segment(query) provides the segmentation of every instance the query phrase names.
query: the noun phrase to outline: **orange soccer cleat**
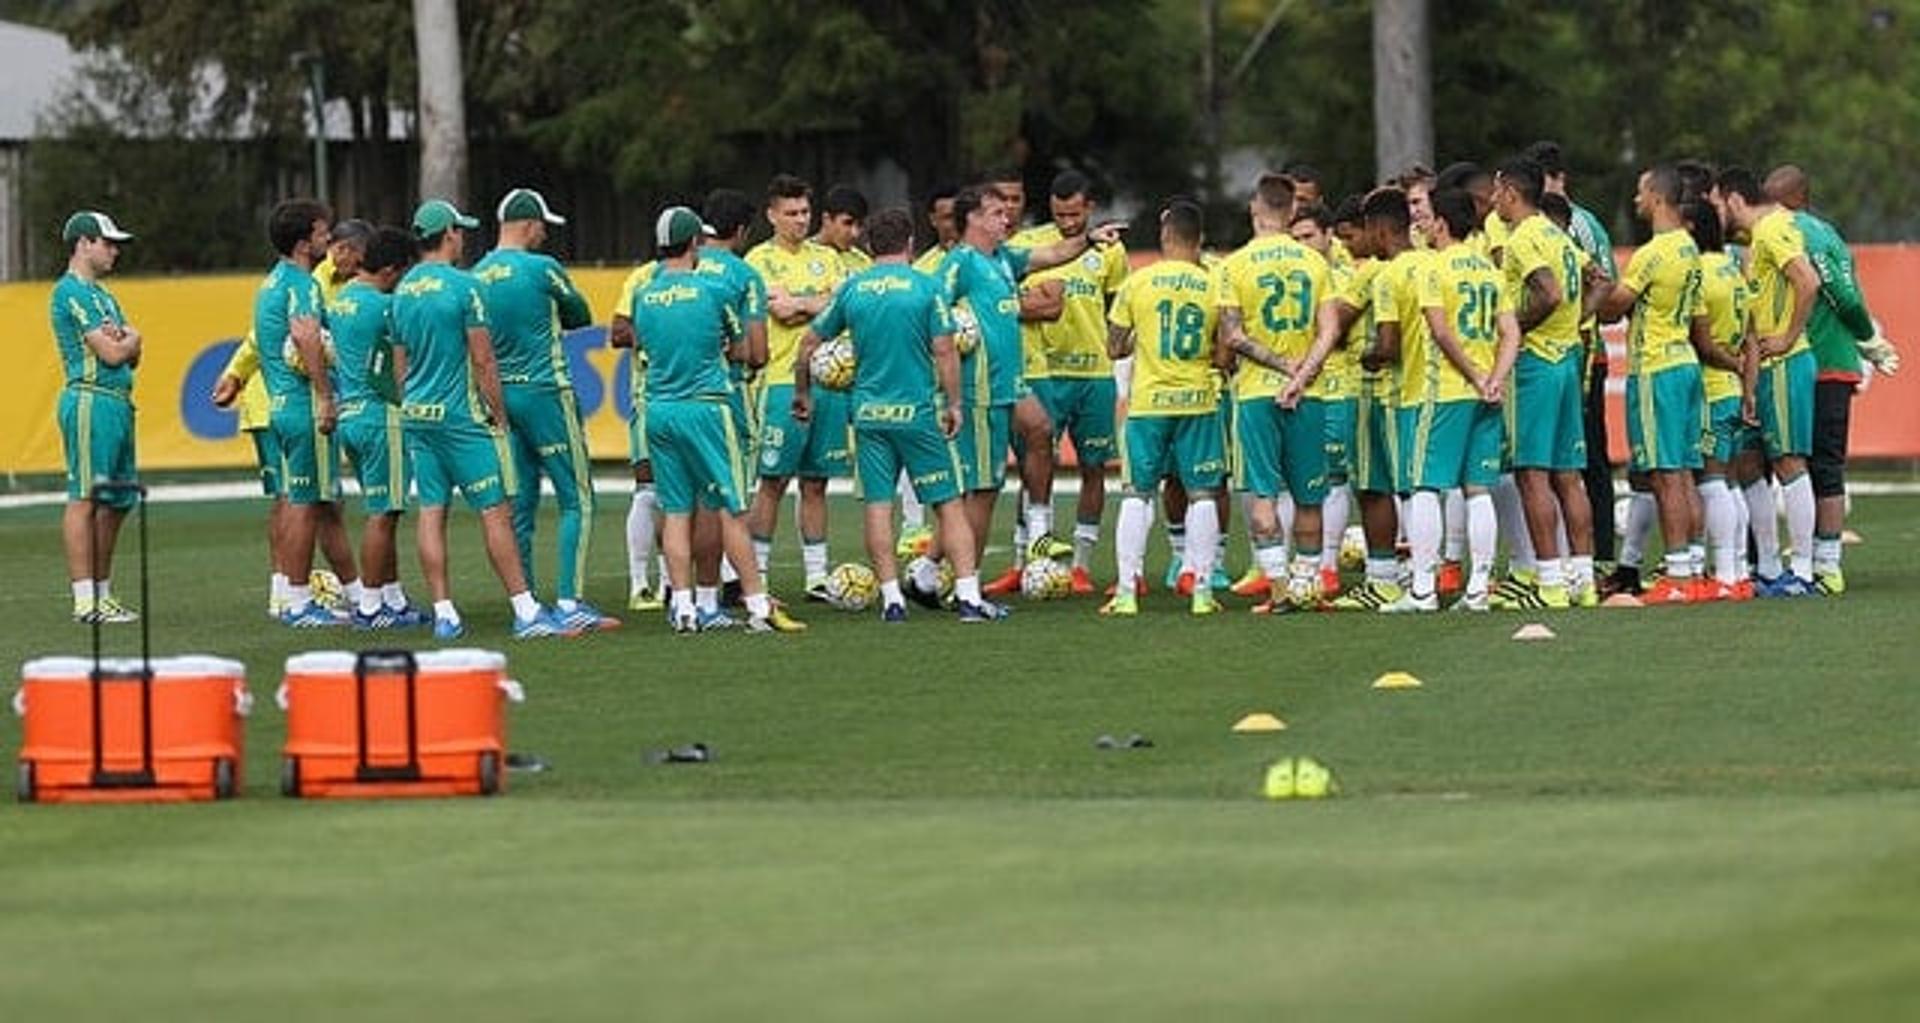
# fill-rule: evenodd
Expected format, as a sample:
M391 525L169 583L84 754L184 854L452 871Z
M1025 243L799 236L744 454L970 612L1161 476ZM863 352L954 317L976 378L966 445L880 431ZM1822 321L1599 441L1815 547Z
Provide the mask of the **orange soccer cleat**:
M1694 602L1696 583L1691 579L1679 579L1662 576L1642 596L1643 605L1652 606L1666 604L1684 604Z
M1340 574L1338 568L1323 567L1320 572L1320 597L1329 600L1339 595L1341 591L1341 583Z
M984 584L981 589L983 594L989 596L1000 596L1018 593L1021 587L1022 570L1016 566L1010 566L1003 574Z
M1464 587L1464 577L1460 562L1455 561L1444 561L1438 569L1436 588L1440 594L1448 595L1462 591Z
M1096 591L1096 587L1085 567L1076 566L1071 569L1070 591L1073 595L1080 596L1093 595Z

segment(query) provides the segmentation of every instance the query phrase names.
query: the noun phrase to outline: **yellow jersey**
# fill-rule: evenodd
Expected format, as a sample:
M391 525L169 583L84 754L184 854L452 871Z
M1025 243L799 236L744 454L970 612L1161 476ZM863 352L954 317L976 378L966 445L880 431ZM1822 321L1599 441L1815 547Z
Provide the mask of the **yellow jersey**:
M254 333L250 328L239 343L221 374L240 380L243 386L235 404L238 417L238 428L244 431L253 431L267 428L270 424L270 403L263 376L259 371L259 352Z
M1483 220L1477 243L1469 240L1486 259L1497 266L1502 265L1505 258L1502 254L1509 239L1510 232L1508 227L1495 211L1490 210Z
M331 305L339 289L344 287L348 281L335 282L335 265L329 253L314 267L312 274L320 288L322 300L322 308Z
M1335 263L1331 270L1332 297L1358 312L1341 343L1332 350L1321 372L1307 392L1307 396L1329 400L1344 400L1358 397L1361 386L1362 370L1360 359L1371 336L1371 299L1372 281L1383 265L1379 260L1365 259L1342 267Z
M1516 312L1512 293L1507 289L1503 273L1469 241L1456 243L1430 257L1417 277L1418 309L1415 313L1424 323L1426 309L1440 309L1472 365L1485 374L1494 367L1499 345L1498 318ZM1417 344L1410 347L1404 334L1402 344L1402 406L1426 402L1455 402L1481 399L1477 388L1446 356L1427 330L1418 333ZM1403 294L1398 302L1403 324L1408 307Z
M1355 265L1356 261L1339 237L1332 237L1330 241L1327 257L1330 267L1338 269L1350 269Z
M1807 259L1804 239L1787 208L1778 206L1755 223L1751 231L1747 273L1755 338L1773 337L1785 332L1795 312L1795 293L1785 268L1795 259ZM1782 355L1766 360L1767 365L1810 348L1804 330Z
M1107 305L1127 277L1129 265L1126 250L1119 244L1093 247L1067 263L1028 275L1022 285L1053 281L1062 282L1064 306L1061 316L1055 321L1022 323L1024 372L1028 378L1109 378L1113 370L1105 349L1108 322ZM1064 240L1057 227L1050 223L1023 230L1007 243L1015 248L1032 249Z
M1702 310L1709 319L1714 342L1737 356L1744 342L1748 300L1746 281L1739 264L1723 252L1700 253L1702 277L1700 296ZM1709 403L1742 397L1743 389L1738 374L1722 369L1702 365L1705 398Z
M1283 234L1256 237L1220 262L1213 272L1215 307L1237 309L1248 338L1290 360L1300 360L1309 352L1314 338L1317 306L1333 295L1327 261L1320 253ZM1233 388L1235 401L1274 397L1284 388L1287 378L1265 367L1244 361L1234 373Z
M833 249L810 240L802 241L796 249L788 250L775 239L769 239L750 250L745 257L747 264L761 274L769 293L779 289L792 297L807 297L831 294L846 276L842 254ZM769 314L767 325L769 358L761 379L768 384L791 384L794 379L794 361L798 353L800 340L809 325L806 321L787 326Z
M1698 363L1689 335L1702 284L1701 259L1695 243L1685 228L1673 228L1659 233L1632 255L1622 284L1637 294L1628 334L1629 373L1648 376L1666 369Z
M821 243L823 247L833 250L838 255L844 276L850 276L873 265L873 259L868 253L856 247L843 250L838 250Z
M1126 278L1110 311L1112 325L1134 331L1134 350L1129 416L1186 416L1218 413L1219 385L1212 363L1217 312L1210 298L1213 286L1204 267L1180 260L1163 260Z
M1401 384L1410 351L1417 348L1424 352L1428 326L1419 304L1420 289L1427 263L1438 255L1431 249L1408 248L1385 263L1374 276L1369 313L1376 333L1382 324L1393 324L1401 331L1397 365L1385 367L1369 375L1377 384L1376 393L1397 403L1402 389Z
M911 264L914 269L931 276L938 276L939 269L951 249L937 244L920 254Z
M1505 241L1502 265L1509 290L1518 304L1527 301L1525 281L1536 272L1546 270L1558 284L1562 294L1562 302L1524 337L1524 349L1543 359L1554 363L1580 345L1580 321L1582 304L1581 251L1569 236L1543 214L1537 212L1512 227Z

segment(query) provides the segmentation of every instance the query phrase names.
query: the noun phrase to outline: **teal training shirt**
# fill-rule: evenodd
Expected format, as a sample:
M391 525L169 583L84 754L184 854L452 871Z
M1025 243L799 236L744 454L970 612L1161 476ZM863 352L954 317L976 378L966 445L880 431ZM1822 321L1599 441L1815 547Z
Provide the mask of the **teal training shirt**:
M85 334L109 324L125 326L126 320L118 302L101 283L82 280L70 271L58 279L51 293L50 308L51 324L67 384L92 387L130 397L134 376L131 364L112 366L103 365L84 339Z
M964 357L961 369L963 403L972 407L1011 405L1016 399L1024 361L1019 316L1018 282L1030 264L1028 250L1002 245L992 254L985 254L965 243L956 244L942 263L938 276L950 307L965 301L979 325L982 343Z
M559 262L547 254L527 250L502 248L491 251L476 264L471 274L481 285L503 384L530 384L551 387L571 387L563 342L564 331L588 325L592 321L588 305Z
M1618 271L1609 234L1597 216L1585 207L1577 203L1571 203L1572 215L1570 222L1570 233L1579 246L1606 274L1610 279L1618 277Z
M259 354L260 370L275 408L290 402L308 402L311 394L309 380L286 362L284 351L293 319L308 317L325 320L320 286L310 272L283 258L270 271L257 292L254 307L253 326Z
M721 244L700 248L696 270L721 282L726 290L736 319L742 330L752 324L765 322L767 316L765 283L760 273L734 252ZM744 385L747 369L743 362L731 362L728 374L737 387Z
M335 347L336 363L332 375L335 384L337 400L343 409L354 403L378 402L382 400L369 383L367 371L370 357L376 345L390 330L389 306L392 298L377 288L360 280L352 280L339 289L327 307L329 327Z
M467 330L488 325L481 289L471 275L443 262L421 263L409 271L396 288L390 304L394 346L405 351L407 363L403 389L402 414L410 422L426 423L485 422L484 410L473 388Z
M932 421L936 380L931 348L934 337L951 334L953 326L939 282L903 264L882 264L860 271L843 283L832 302L810 325L815 335L832 339L844 331L851 337L857 365L852 394L853 425L871 428L904 427Z
M714 276L660 266L650 280L635 289L632 296L632 320L638 346L646 360L645 391L648 401L695 400L724 401L730 392L725 349L742 334L727 292Z
M1795 211L1793 221L1803 236L1805 251L1821 282L1818 296L1807 323L1806 333L1815 358L1818 372L1822 377L1858 382L1863 372L1856 342L1870 339L1876 331L1858 284L1851 250L1833 226L1809 211Z

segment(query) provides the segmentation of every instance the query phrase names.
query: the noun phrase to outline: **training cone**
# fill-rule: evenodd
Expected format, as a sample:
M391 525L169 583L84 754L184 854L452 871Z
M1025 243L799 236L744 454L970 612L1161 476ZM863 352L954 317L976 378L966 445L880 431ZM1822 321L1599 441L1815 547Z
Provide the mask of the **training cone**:
M1256 712L1245 715L1232 726L1232 731L1236 733L1265 733L1281 731L1287 727L1284 721L1271 713Z
M1602 603L1602 607L1609 608L1639 608L1644 607L1643 601L1637 596L1627 593L1616 593L1606 598Z
M1842 543L1846 545L1855 545L1863 542L1863 537L1857 532L1851 529L1844 529L1840 538Z
M1519 628L1512 636L1512 640L1523 641L1551 640L1556 638L1556 633L1547 626L1540 623L1528 623Z
M1419 688L1423 685L1419 679L1409 673L1400 671L1392 671L1379 676L1372 684L1373 689L1408 689Z

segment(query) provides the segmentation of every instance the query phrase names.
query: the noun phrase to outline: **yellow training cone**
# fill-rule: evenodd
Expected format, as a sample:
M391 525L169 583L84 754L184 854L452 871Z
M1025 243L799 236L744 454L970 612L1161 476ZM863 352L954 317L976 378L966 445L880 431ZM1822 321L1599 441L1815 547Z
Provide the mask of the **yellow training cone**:
M1549 640L1556 638L1556 634L1546 625L1539 623L1529 623L1524 625L1513 634L1512 639L1520 641Z
M1231 727L1234 733L1261 733L1283 731L1287 725L1275 715L1263 712L1248 713Z
M1372 683L1372 689L1405 689L1418 688L1422 686L1422 682L1410 673L1398 671L1394 671L1383 674Z

